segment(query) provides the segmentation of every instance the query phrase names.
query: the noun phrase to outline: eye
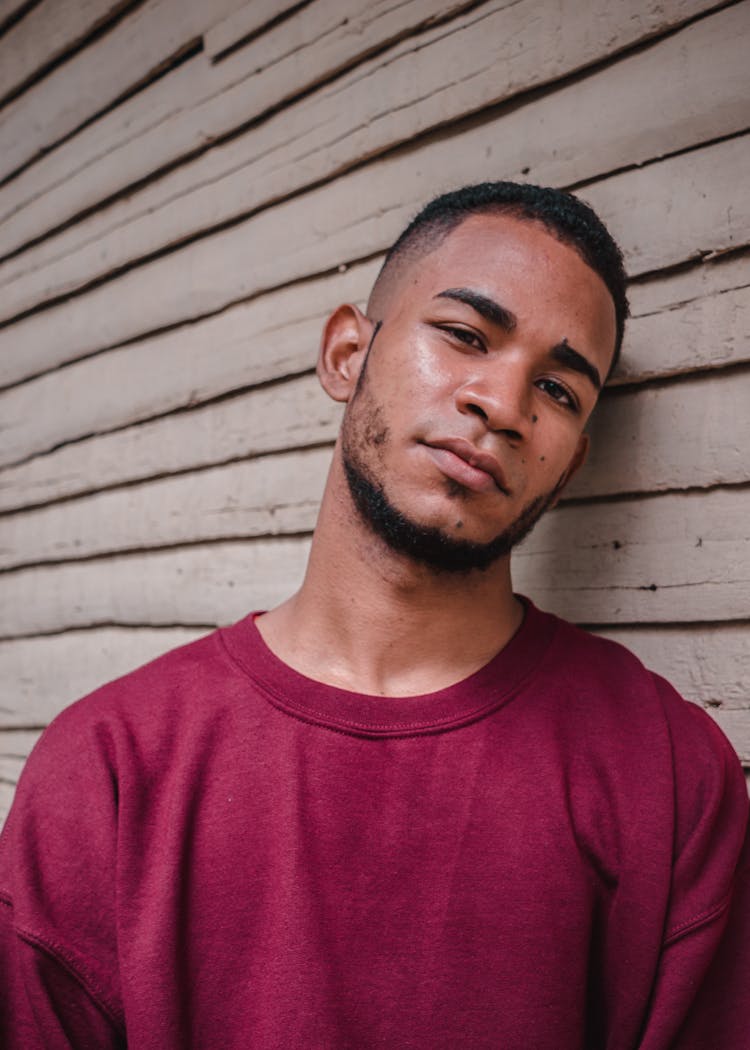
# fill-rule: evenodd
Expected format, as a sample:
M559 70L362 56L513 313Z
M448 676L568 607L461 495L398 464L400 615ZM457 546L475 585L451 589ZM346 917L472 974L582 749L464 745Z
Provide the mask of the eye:
M547 378L542 378L537 383L538 388L548 395L557 403L573 411L578 411L578 402L571 392L565 386L553 379Z
M436 326L439 330L444 332L464 345L475 348L486 353L486 346L484 340L477 332L467 329L449 325L441 324Z

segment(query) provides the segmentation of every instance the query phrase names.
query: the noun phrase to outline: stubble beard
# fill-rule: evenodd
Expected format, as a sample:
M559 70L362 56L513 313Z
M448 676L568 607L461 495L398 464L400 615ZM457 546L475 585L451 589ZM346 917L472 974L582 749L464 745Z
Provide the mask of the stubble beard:
M365 391L362 374L344 420L341 445L342 461L349 492L355 509L362 522L394 552L440 573L467 573L477 570L486 570L498 560L507 556L529 533L539 519L554 501L562 484L562 479L550 492L540 495L526 505L516 519L491 540L484 543L456 538L439 527L421 524L409 518L390 501L381 483L366 462L365 450L371 450L376 460L381 459L389 435L378 406L372 403ZM466 495L461 486L447 481L449 494L456 498ZM355 423L353 409L360 418Z

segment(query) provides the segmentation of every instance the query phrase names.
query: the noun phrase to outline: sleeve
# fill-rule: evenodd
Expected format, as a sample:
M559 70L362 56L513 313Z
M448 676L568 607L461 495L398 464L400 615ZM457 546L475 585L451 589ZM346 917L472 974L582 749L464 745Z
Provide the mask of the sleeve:
M0 1045L6 1050L81 1050L87 1048L114 1050L125 1046L119 1006L114 898L116 846L116 788L101 727L91 724L83 709L66 712L46 730L26 764L0 840Z
M682 701L684 712L672 727L675 774L676 830L670 908L648 1018L637 1050L750 1050L750 843L748 827L748 795L742 770L733 749L716 725L698 706Z

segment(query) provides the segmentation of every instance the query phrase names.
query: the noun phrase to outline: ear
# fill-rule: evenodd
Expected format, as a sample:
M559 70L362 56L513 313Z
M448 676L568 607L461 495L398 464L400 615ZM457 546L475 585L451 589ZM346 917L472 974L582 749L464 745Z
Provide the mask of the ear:
M556 506L562 493L574 476L585 463L588 455L590 444L590 439L588 433L582 433L579 438L576 450L566 470L557 485L554 498L550 505L550 509Z
M338 307L329 317L323 330L316 371L323 388L334 401L348 402L354 390L371 340L375 325L354 304L345 304Z

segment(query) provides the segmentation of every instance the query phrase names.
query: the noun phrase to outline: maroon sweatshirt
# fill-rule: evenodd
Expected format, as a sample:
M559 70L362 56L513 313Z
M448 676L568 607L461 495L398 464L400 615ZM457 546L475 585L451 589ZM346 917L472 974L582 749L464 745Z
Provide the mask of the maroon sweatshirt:
M161 1050L222 1047L249 1050L746 1050L750 1045L750 913L747 860L740 859L747 818L747 795L737 759L713 722L624 650L529 607L521 631L487 666L461 683L433 694L399 699L354 694L308 680L279 661L265 646L251 618L163 657L70 707L46 730L24 772L0 845L0 1045L7 1050L116 1047Z

